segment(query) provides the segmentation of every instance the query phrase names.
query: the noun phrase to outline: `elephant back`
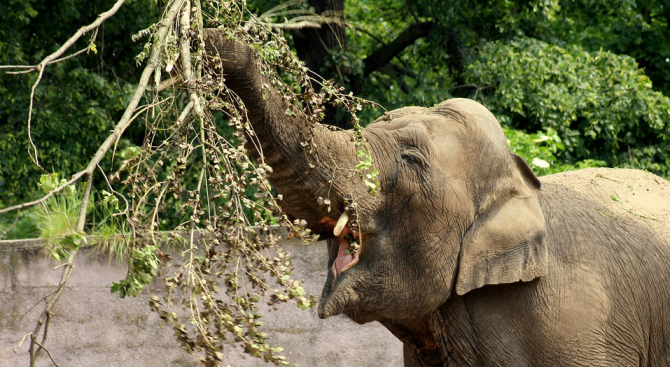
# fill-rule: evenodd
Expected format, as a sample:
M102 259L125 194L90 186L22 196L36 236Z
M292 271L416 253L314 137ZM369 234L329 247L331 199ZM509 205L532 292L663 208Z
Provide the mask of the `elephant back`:
M559 187L581 194L597 202L599 206L590 209L601 215L614 221L627 218L647 228L670 247L670 181L648 172L630 169L597 168L567 172L541 177L543 191Z

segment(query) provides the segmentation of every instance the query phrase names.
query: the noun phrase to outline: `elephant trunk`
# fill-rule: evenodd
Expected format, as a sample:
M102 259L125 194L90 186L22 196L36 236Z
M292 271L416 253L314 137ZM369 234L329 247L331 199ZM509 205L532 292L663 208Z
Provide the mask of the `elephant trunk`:
M283 199L280 203L282 209L294 218L307 220L308 229L319 230L323 217L337 218L342 210L342 199L347 193L351 180L338 171L338 167L348 169L356 165L356 153L349 131L332 131L318 123L309 123L303 112L295 109L276 90L266 87L271 85L269 79L261 73L261 66L252 49L242 42L230 39L218 29L206 29L204 33L206 53L215 60L211 64L222 66L226 86L240 97L248 111L247 117L255 132L248 139L247 147L273 169L268 178ZM317 198L330 199L332 211Z

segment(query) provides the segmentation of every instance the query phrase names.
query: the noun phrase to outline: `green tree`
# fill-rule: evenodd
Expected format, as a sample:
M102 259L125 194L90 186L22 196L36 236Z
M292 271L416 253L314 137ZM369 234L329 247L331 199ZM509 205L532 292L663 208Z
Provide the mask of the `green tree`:
M465 77L481 89L477 97L492 109L503 124L532 131L557 131L565 148L556 155L562 162L573 163L588 159L604 161L607 165L640 168L664 175L669 175L670 151L667 141L670 137L666 124L670 119L670 99L651 88L652 82L639 68L633 58L604 51L588 52L579 46L562 47L529 38L518 37L510 41L488 43L469 67Z
M534 166L540 173L594 165L624 166L646 169L665 176L669 176L666 123L668 115L668 101L664 94L670 84L666 77L670 56L663 43L653 42L667 38L669 26L663 3L651 1L623 1L609 2L594 0L571 1L545 0L522 1L462 2L385 0L349 0L345 4L348 49L332 48L328 65L342 65L348 73L339 73L341 82L357 94L391 108L412 104L429 106L449 97L460 96L475 98L492 109L505 125L529 134L557 135L541 144L553 144L554 154L545 160L558 168L549 170ZM541 157L526 156L529 162ZM523 136L510 130L511 137ZM511 144L517 146L526 138ZM523 152L535 151L529 147Z
M666 95L670 87L670 51L662 40L668 38L668 17L661 1L543 0L511 1L507 0L448 2L433 0L312 0L306 2L270 1L250 1L250 7L276 28L282 28L302 60L317 73L344 86L358 96L378 102L388 109L409 105L430 106L453 96L486 97L481 101L501 115L504 124L531 134L554 128L567 150L558 150L557 160L568 165L584 159L600 160L609 165L624 165L647 169L666 176L667 154L663 148L664 135L654 133L660 126L645 128L652 121L664 117L663 104L654 90ZM72 136L103 137L120 114L135 82L134 56L142 46L130 40L130 35L152 23L160 13L150 1L136 0L121 8L122 15L105 24L98 36L98 51L53 66L36 92L37 109L33 118L32 137L44 169L68 174L82 167L84 157L95 148L95 139L83 139L71 144L66 140ZM580 116L598 115L598 123L588 135L573 123L567 128L538 120L536 115L523 116L501 108L509 104L499 87L515 85L512 79L525 80L523 104L536 104L551 93L553 99L569 101L585 94L570 95L573 79L553 80L554 91L544 90L540 84L546 77L542 68L516 76L504 63L482 66L482 60L499 57L487 54L507 45L510 50L519 50L519 43L530 44L532 39L540 41L551 49L554 45L580 60L581 53L597 54L609 50L607 60L615 60L617 55L630 57L631 62L608 66L604 63L553 62L554 53L534 53L539 47L525 49L524 55L536 65L552 63L552 72L567 74L577 70L580 76L590 78L587 68L598 74L621 71L628 75L648 76L649 83L620 79L619 86L634 82L638 91L631 103L618 104L614 110L604 102L580 107ZM57 6L43 1L8 1L0 5L0 64L33 64L57 47L53 40L64 39L76 29L76 25L90 20L111 1L86 2L75 0ZM0 77L0 92L5 97L0 104L0 205L9 205L37 192L37 178L41 172L26 153L34 151L28 139L25 121L30 87L35 79L34 73ZM346 128L349 122L347 114L328 104L325 116L327 122ZM140 143L144 133L138 125L120 147ZM379 111L361 113L363 123L371 121ZM490 76L486 81L475 75L477 66ZM299 16L302 21L286 27L287 21ZM618 123L632 115L637 117L626 124ZM572 147L586 147L578 153ZM71 125L62 121L78 121Z
M0 79L0 150L0 207L12 205L37 194L39 177L44 171L34 164L35 152L41 166L48 172L61 172L68 175L81 170L112 128L125 108L137 79L135 57L142 47L131 40L131 35L155 22L160 13L149 0L136 0L121 8L119 16L113 18L99 29L95 43L96 51L88 51L83 55L49 66L35 94L30 140L27 125L30 91L37 78L37 73L10 74L5 72ZM74 0L56 3L47 1L12 1L0 3L0 65L34 65L53 52L81 26L91 22L103 11L112 6L113 1L88 1ZM131 142L139 145L143 136L141 129L135 129L119 145L120 150ZM82 39L74 47L85 48L87 39Z

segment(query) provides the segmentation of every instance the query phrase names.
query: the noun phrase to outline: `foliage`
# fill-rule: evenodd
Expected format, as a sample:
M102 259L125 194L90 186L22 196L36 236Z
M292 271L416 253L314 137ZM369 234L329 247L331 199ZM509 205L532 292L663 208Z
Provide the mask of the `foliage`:
M86 242L85 234L77 230L76 222L78 218L80 202L75 187L71 185L65 188L61 193L57 194L49 200L37 210L31 213L34 217L34 221L40 233L39 237L44 238L44 246L55 260L60 261L67 259L71 250L76 250ZM45 194L66 183L66 179L60 179L58 174L51 175L41 175L39 187Z
M550 128L557 131L566 148L557 152L554 158L562 164L580 167L581 162L604 162L608 165L642 168L667 176L670 157L665 147L666 96L656 91L670 91L670 50L659 41L670 37L666 9L657 1L554 0L463 2L382 0L349 0L346 4L346 18L353 24L348 29L349 50L334 50L332 62L354 69L348 77L361 78L363 65L359 62L382 45L392 42L403 30L418 22L433 22L435 26L428 36L419 39L396 56L392 64L403 72L398 76L379 70L369 74L360 95L379 102L389 109L410 104L430 106L452 96L476 97L492 107L503 123L521 131L509 130L510 134L540 133ZM459 73L458 60L449 49L449 42L462 51L463 74ZM520 105L524 108L523 114L513 111ZM524 97L519 101L512 100L520 94Z
M506 44L516 37L530 37L567 50L580 46L589 53L598 54L602 49L634 57L653 82L651 87L666 93L670 85L670 51L662 41L670 36L665 7L658 1L598 0L497 0L484 3L470 0L455 3L433 0L345 0L345 12L348 49L333 49L326 64L339 70L337 82L350 87L353 80L364 80L359 95L391 109L407 105L431 106L453 96L473 96L469 77L460 74L457 58L447 49L452 45L458 46L464 55L463 70L473 66L487 42L498 41ZM146 34L159 12L150 0L135 0L123 6L118 16L113 18L98 37L99 53L69 60L65 63L51 66L46 75L47 81L37 90L40 107L36 112L33 133L43 167L48 170L69 173L76 171L118 117L135 81L134 57L141 49L141 43L132 41L130 35L144 28ZM73 0L54 6L38 0L24 1L11 0L0 5L0 64L32 64L58 47L52 40L62 40L112 2L107 0L91 5L80 0ZM25 153L29 145L25 127L27 96L34 74L0 77L0 92L5 97L0 104L0 141L0 206L6 206L35 195L36 180L41 172ZM660 172L654 165L664 165L665 153L653 138L652 147L636 136L634 145L643 154L626 158L628 148L620 143L618 158L575 156L572 149L578 137L571 137L557 129L569 149L556 158L567 164L586 158L604 159L610 165L626 164ZM420 38L397 55L391 63L392 67L363 75L364 59L382 45L392 42L403 30L418 22L433 22L435 27L428 36ZM284 2L274 1L249 1L251 12L263 13ZM141 143L142 130L138 124L122 142L120 147ZM379 110L359 111L360 124L364 125L381 114ZM536 122L518 121L512 126L532 132L540 130ZM310 10L305 2L296 2L290 9L306 15ZM90 137L69 145L67 137L84 135ZM258 48L277 53L277 45L268 44ZM537 58L547 58L549 63L553 54L533 55ZM554 67L570 67L568 62ZM286 18L292 15L274 11ZM528 73L528 78L540 81ZM592 145L599 144L597 136Z
M573 164L581 160L592 159L604 161L608 165L641 168L663 175L669 175L670 151L666 142L670 137L665 122L670 119L670 98L651 90L651 81L642 73L632 58L613 54L605 51L587 52L578 46L560 47L532 39L520 37L508 42L492 42L486 45L479 56L468 68L466 76L469 81L481 87L478 96L503 123L533 131L556 131L565 147L555 156L560 160Z
M151 307L173 328L178 339L189 352L199 355L204 365L216 365L223 360L226 343L239 342L246 353L276 364L287 365L280 348L269 345L257 304L264 300L272 304L290 301L303 309L315 306L315 298L305 292L301 282L291 279L292 264L289 255L276 246L278 239L287 233L306 240L312 237L282 215L267 178L271 169L262 159L252 160L246 148L255 136L246 115L246 108L236 95L227 89L219 66L204 60L202 44L194 33L182 21L180 29L172 28L166 37L169 46L162 46L157 32L158 26L149 27L148 42L161 48L160 64L166 72L175 59L190 60L193 67L181 71L183 79L194 80L183 88L155 95L150 108L143 111L140 117L145 123L146 135L141 149L124 149L118 178L127 188L127 214L135 237L129 255L129 270L126 278L114 284L111 290L123 296L139 294L159 270L165 277L163 297L152 297ZM245 9L243 2L209 3L204 10L211 21L230 37L243 40L258 53L264 74L270 78L269 83L291 104L284 113L293 117L298 110L306 116L303 145L310 152L310 124L323 118L323 105L328 102L342 106L354 116L367 103L343 92L331 82L312 78L290 49L281 33L267 28ZM359 135L354 137L361 161L358 168L372 192L378 185L365 140L359 129ZM154 232L180 218L170 239L182 244L181 257L171 259L161 254L158 245L164 245L166 240ZM191 41L177 33L193 35L193 45L186 54L180 42ZM198 25L199 10L194 6L189 26ZM315 92L312 81L320 84L320 92Z
M508 140L508 144L511 150L526 160L533 172L539 176L566 171L584 168L597 167L602 167L606 165L605 162L591 159L587 159L571 164L562 163L556 156L565 151L565 146L556 131L550 128L545 132L540 131L536 133L529 134L521 130L515 130L503 125L503 130Z
M152 10L150 0L136 0L121 9L119 14L107 23L97 39L98 53L90 53L48 67L43 80L37 90L31 133L33 141L37 147L40 163L47 171L71 173L81 170L111 129L125 107L135 82L133 57L139 48L130 41L130 34L158 16L156 10ZM107 9L114 1L108 0L93 3L81 0L71 0L56 3L35 0L27 1L12 0L0 3L0 65L33 65L54 51L81 26L94 19L103 9ZM36 195L37 179L44 172L35 165L27 153L30 149L26 123L29 92L38 75L33 74L4 75L0 79L0 141L0 207L12 205ZM133 141L139 141L142 134L136 130L120 143L120 148ZM75 46L83 47L85 43L81 42Z
M59 193L55 194L41 205L36 206L17 214L14 223L0 224L0 233L4 234L1 239L39 238L44 240L44 248L57 261L63 261L68 258L70 251L86 246L116 254L118 258L125 256L128 249L125 239L119 236L122 233L128 233L127 223L118 221L119 202L116 196L103 190L101 194L93 193L102 199L92 201L87 207L87 214L92 222L86 233L77 230L77 224L81 202L81 190L77 188L75 184L71 184ZM41 193L47 194L67 182L59 173L41 175L38 186Z
M670 42L670 30L669 23L670 7L662 1L654 0L588 0L570 1L564 0L558 2L559 10L556 17L543 24L542 31L527 35L552 43L562 42L566 44L580 45L589 51L607 50L620 55L627 55L633 57L653 82L654 88L666 95L670 95Z
M151 245L139 248L133 248L129 256L131 260L130 272L126 278L112 284L111 289L111 293L118 293L121 298L128 296L135 297L141 293L147 285L151 283L156 275L160 262L156 253L159 249L159 245Z
M342 70L350 70L350 73L341 73L344 79L338 82L350 87L352 79L365 81L360 90L359 96L377 102L389 110L409 105L430 106L440 103L450 96L450 89L454 81L453 74L448 72L447 60L450 56L440 47L435 46L441 42L440 29L433 30L429 39L419 39L411 46L396 56L391 64L397 66L397 72L393 66L364 76L362 60L375 51L381 45L390 43L406 28L416 22L406 10L411 10L404 1L346 0L345 5L346 19L352 25L346 28L348 41L350 45L349 50L332 50L328 63L339 65ZM360 116L362 121L369 122L379 117L381 111L366 111ZM428 5L426 1L416 4L422 8ZM431 18L420 17L425 20Z
M268 345L256 303L265 300L273 303L291 301L304 309L314 305L314 297L305 293L301 283L290 278L292 264L289 256L275 245L279 237L269 223L279 222L296 236L307 236L280 214L265 175L271 170L266 164L252 162L244 146L249 127L244 108L231 92L220 93L222 79L215 84L204 83L147 95L149 106L133 111L146 127L141 149L120 141L118 156L112 165L112 158L102 163L101 172L115 172L101 179L106 188L98 190L98 208L105 208L109 212L99 217L106 231L123 228L118 224L128 221L129 246L123 248L104 242L118 253L127 255L129 266L127 277L112 285L112 290L123 296L136 296L154 279L160 266L167 278L164 298L152 302L152 307L170 324L189 351L200 354L204 364L218 364L224 356L224 344L228 340L241 341L248 354L279 364L286 364L279 348ZM112 104L105 109L79 111L77 103L97 103L110 96L100 92L89 101L77 90L60 91L45 81L38 89L35 125L30 129L42 156L45 152L41 147L54 145L56 152L47 152L59 163L65 159L57 153L79 131L61 122L82 118L79 113L95 115L95 119L83 120L80 134L89 137L85 141L94 150L113 125ZM48 250L70 270L69 260L84 243L84 233L79 230L80 193L72 186L44 201L44 207L29 211L35 227L48 235ZM149 64L159 61L158 70L164 68L168 73L179 51L183 60L192 56L177 47L182 38L175 23L165 20L162 26L149 27L150 50L159 52L160 60L146 58ZM80 87L106 87L110 85L104 77L80 67L69 68L67 62L49 66L48 71ZM280 48L273 50L266 41L271 40L284 47L278 35L261 28L254 38L266 60L276 65L290 60L287 70L307 75L295 57L283 55ZM240 4L223 3L210 9L216 18L224 19L229 29L236 29L248 14ZM80 154L81 161L64 169L70 172L78 170L89 161L92 152L78 145L75 139L73 155ZM209 102L227 115L227 120L216 119L209 111L195 113L194 95L201 107ZM203 78L202 45L195 43L193 60L197 67L187 71ZM183 256L173 259L162 254L159 247L171 243L180 244ZM42 116L53 116L46 132L59 134L63 141L38 134ZM166 239L155 233L166 223L171 224L182 219L172 237ZM42 186L49 191L66 182L55 175L44 176ZM330 87L339 102L355 109L351 98L340 94L338 88ZM324 95L315 95L311 117L316 118ZM113 98L121 109L125 108L130 90ZM168 29L165 39L173 40L172 47L164 47L159 29ZM171 2L169 14L179 14L181 1ZM220 123L227 124L222 130L233 135L219 135ZM199 13L194 10L193 24L198 24ZM160 84L162 75L156 71L154 81ZM96 233L90 223L86 234ZM118 192L119 182L128 189ZM17 140L28 145L24 135ZM220 78L213 73L205 78ZM40 156L43 165L50 161Z

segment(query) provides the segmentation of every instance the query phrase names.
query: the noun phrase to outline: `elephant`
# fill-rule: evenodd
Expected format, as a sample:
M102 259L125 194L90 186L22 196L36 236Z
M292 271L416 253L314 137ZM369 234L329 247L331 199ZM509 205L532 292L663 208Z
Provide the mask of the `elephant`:
M205 30L206 51L222 68L227 88L236 93L248 108L248 119L263 150L265 162L274 169L269 178L282 197L282 209L293 218L303 219L309 228L328 241L329 265L317 313L322 319L343 313L357 323L379 322L403 342L404 366L670 366L670 182L651 173L627 169L587 169L537 178L523 159L509 150L505 135L492 112L471 99L450 99L431 108L407 107L389 112L366 127L363 131L379 174L379 193L371 196L357 174L350 169L358 162L351 131L330 129L317 123L307 124L303 113L285 114L288 105L277 91L262 88L266 83L255 54L244 42L230 39L217 30ZM308 134L310 138L310 152L301 143ZM352 200L357 203L355 217L349 205ZM331 200L329 209L318 198ZM352 254L352 242L360 246Z

